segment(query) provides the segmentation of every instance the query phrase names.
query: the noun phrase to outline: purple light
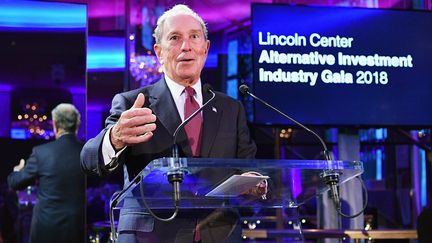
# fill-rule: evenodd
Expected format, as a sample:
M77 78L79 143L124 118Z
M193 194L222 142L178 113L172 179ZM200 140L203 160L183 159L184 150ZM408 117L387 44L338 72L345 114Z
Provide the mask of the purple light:
M296 199L301 193L302 192L301 175L301 171L298 169L289 169L289 174L287 175L286 173L282 173L282 180L285 181L289 180L291 183L289 184L291 188L290 187L292 194L292 199ZM286 159L286 152L284 147L281 147L280 152L280 159Z
M13 86L11 85L4 84L0 84L0 92L10 92L13 88Z
M70 93L73 94L85 94L86 92L86 88L84 87L73 87L69 88Z
M292 186L291 191L292 189L292 194L293 198L297 198L302 192L301 177L301 170L299 169L291 169L290 171L290 175L292 182Z

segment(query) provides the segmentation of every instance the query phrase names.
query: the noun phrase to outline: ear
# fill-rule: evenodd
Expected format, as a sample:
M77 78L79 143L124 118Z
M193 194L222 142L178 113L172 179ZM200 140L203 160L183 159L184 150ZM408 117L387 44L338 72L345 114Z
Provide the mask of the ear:
M207 40L206 43L206 53L207 55L210 47L210 40Z
M154 44L153 48L154 48L155 53L161 65L165 64L164 63L164 61L161 55L162 53L162 49L161 44Z
M54 120L53 123L53 128L54 134L57 134L57 128Z

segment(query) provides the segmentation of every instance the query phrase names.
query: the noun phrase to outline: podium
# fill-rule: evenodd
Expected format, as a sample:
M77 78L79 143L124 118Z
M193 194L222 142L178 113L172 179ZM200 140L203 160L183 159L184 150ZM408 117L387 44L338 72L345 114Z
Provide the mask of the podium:
M114 194L111 200L111 209L134 209L143 212L147 207L153 210L170 210L174 212L173 187L168 181L168 177L181 174L182 178L179 188L180 195L179 210L186 209L239 208L297 208L315 196L330 189L326 183L329 178L337 178L339 185L363 173L363 165L361 161L319 160L301 160L223 159L201 158L178 158L166 157L151 161L121 192ZM226 187L216 193L214 189L221 185L234 175L240 175L247 172L253 172L267 177L268 192L265 197L251 195L238 189L245 184L249 184L253 188L255 184L250 184L249 178L242 178L233 185L225 183ZM110 212L112 227L112 231L115 232L113 221L114 214Z

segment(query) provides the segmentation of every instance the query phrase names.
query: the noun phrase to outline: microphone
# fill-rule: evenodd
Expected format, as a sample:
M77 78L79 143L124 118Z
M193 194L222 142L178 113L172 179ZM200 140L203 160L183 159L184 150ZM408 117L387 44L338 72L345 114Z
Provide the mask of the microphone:
M173 141L172 152L172 156L177 159L179 158L178 147L176 143L178 134L181 129L182 128L192 119L200 112L214 99L216 95L209 84L208 85L207 83L203 85L203 90L204 92L208 92L212 94L212 97L206 102L197 110L188 117L178 126L173 134Z
M158 220L166 222L173 220L177 215L179 209L180 199L180 184L183 180L184 176L184 172L178 169L167 172L168 181L173 185L173 196L175 211L171 217L167 218L162 218L157 216L148 206L144 198L144 194L142 184L140 184L140 191L143 203L145 207L152 216ZM203 84L203 92L208 92L212 94L211 98L201 106L198 110L193 113L180 124L176 129L173 135L172 154L174 161L175 166L179 164L179 158L178 147L176 143L178 134L181 128L182 128L201 111L214 99L216 95L209 84ZM133 182L126 188L120 193L115 196L110 202L110 216L111 228L113 233L113 237L115 241L117 238L115 231L113 209L121 195L134 184L143 179L142 175L141 176L137 176Z
M197 110L188 117L178 126L173 134L172 155L176 164L177 164L179 159L179 155L177 141L178 134L181 129L191 120L199 113L214 99L216 95L209 84L203 84L203 92L208 92L212 94L211 98L206 102ZM183 172L178 170L168 173L168 180L173 186L173 197L177 207L180 200L180 184L183 180Z
M278 109L269 104L265 101L256 96L249 91L249 87L244 84L239 87L239 91L243 94L246 95L246 94L257 100L266 106L272 109L281 115L287 118L305 130L312 134L318 139L322 146L324 155L327 161L331 161L332 157L328 150L326 145L321 137L313 131L304 125L289 116ZM322 176L326 184L330 187L331 195L335 204L339 208L340 206L340 202L337 185L339 181L339 173L332 170L325 170Z

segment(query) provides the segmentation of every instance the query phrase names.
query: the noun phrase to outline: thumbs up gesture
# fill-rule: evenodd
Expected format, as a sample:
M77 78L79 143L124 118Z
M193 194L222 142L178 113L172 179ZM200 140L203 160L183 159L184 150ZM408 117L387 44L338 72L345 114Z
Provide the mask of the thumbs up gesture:
M145 97L141 92L137 97L133 105L130 109L123 112L120 117L116 124L112 127L110 135L110 139L113 146L116 151L118 151L124 147L128 145L132 145L140 143L149 141L153 136L153 132L156 128L156 117L149 108L143 107L145 101Z

